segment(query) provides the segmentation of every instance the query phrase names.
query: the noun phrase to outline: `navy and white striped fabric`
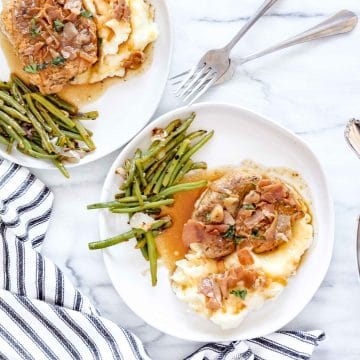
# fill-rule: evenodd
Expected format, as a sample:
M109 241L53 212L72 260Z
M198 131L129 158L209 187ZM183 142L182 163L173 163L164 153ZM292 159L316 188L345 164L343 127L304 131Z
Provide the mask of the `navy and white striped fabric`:
M0 236L2 243L0 247L0 330L0 359L85 359L151 360L140 340L130 332L102 317L87 298L79 292L57 266L38 252L45 237L52 209L53 194L47 187L26 169L0 158ZM274 360L310 359L313 349L325 338L322 330L308 332L279 332L265 337L247 341L205 345L185 359L197 360L234 359ZM169 359L178 359L174 351Z

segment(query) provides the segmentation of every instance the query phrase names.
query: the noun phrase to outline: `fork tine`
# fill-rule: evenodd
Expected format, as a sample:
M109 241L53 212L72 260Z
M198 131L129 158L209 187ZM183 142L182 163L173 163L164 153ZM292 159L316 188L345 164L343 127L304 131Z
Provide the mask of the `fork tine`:
M179 94L187 82L192 78L199 68L197 63L193 68L192 68L190 72L181 83L179 87L175 93L176 96L180 96L177 94Z
M190 90L187 94L185 92L183 95L183 101L186 101L193 96L195 96L202 88L202 87L206 85L208 81L215 77L216 74L217 73L210 69L210 71L191 89Z
M189 105L191 105L206 92L209 90L212 85L216 82L217 78L218 77L215 77L211 79L198 93L189 103Z
M192 78L191 77L187 83L183 85L182 89L178 92L177 96L181 97L185 96L186 93L198 84L198 82L202 80L204 76L205 76L208 74L209 68L205 67L207 66L205 64L198 72L194 74Z
M174 80L187 74L192 70L190 69L188 70L183 72L172 77L168 79L169 81Z

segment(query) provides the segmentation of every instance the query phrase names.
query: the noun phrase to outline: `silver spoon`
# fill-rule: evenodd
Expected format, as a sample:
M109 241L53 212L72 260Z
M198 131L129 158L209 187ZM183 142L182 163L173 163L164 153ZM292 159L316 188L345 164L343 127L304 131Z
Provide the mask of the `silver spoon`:
M351 119L348 123L345 129L345 138L350 147L353 149L356 154L360 157L360 121L355 119Z
M358 217L358 221L357 238L357 262L359 277L360 275L360 216Z
M232 78L235 71L235 65L242 65L248 62L272 53L292 46L322 38L332 36L349 32L353 30L357 24L358 18L356 14L348 10L342 10L333 16L308 30L284 41L276 45L270 47L264 50L238 60L231 60L229 68L224 74L215 84L220 84Z

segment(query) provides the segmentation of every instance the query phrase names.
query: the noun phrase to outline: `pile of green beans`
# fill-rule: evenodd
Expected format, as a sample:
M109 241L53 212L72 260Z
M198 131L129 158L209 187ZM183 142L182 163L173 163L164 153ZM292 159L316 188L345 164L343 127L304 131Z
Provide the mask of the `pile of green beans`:
M149 261L152 284L154 287L157 282L157 265L158 253L156 248L155 239L159 232L172 225L171 218L167 216L163 217L161 211L163 206L172 206L174 202L173 195L180 192L203 188L207 185L207 181L185 182L184 176L192 170L206 169L208 165L204 162L194 162L191 157L213 137L214 131L199 130L191 132L187 132L195 118L194 112L190 117L184 120L178 119L173 120L163 129L154 129L154 133L161 135L154 137L150 147L144 151L137 149L132 159L127 159L121 168L117 169L117 173L121 175L123 179L121 186L113 201L89 205L87 209L102 209L106 208L113 213L129 214L129 218L139 212L146 213L153 217L154 221L149 229L134 229L106 240L89 243L89 250L101 249L121 243L136 237L136 248L140 250L144 258Z
M9 82L0 82L0 143L6 146L6 152L11 153L14 146L25 155L44 160L51 161L61 172L65 177L69 178L69 174L64 165L68 157L63 154L71 150L87 153L96 149L91 137L93 133L81 124L80 120L95 120L98 116L98 112L79 113L77 107L54 95L42 95L35 86L27 85L13 73Z

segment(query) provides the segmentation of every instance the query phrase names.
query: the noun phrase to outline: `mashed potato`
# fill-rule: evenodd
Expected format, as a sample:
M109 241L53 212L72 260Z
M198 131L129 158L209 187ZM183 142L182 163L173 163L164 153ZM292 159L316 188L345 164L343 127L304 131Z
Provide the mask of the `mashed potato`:
M144 51L148 45L154 42L158 35L158 30L154 20L152 8L145 0L83 0L84 6L93 16L97 25L97 31L99 42L99 51L97 63L84 73L78 76L74 79L73 83L78 84L85 84L98 82L109 77L124 77L128 68L136 68L145 61L145 56ZM116 13L120 11L120 15Z
M232 295L222 299L222 307L217 310L210 310L206 302L206 296L198 290L202 280L213 274L219 274L241 265L236 251L226 257L219 268L219 261L206 257L199 243L191 243L189 251L184 259L176 262L176 269L171 278L172 288L178 298L186 303L194 311L207 318L224 329L236 328L240 324L249 312L257 309L263 305L267 299L275 299L285 287L289 278L295 275L303 255L312 243L313 235L312 217L307 206L301 200L305 216L297 220L293 225L291 238L274 250L258 254L251 252L254 262L251 267L261 275L263 281L252 289L248 289L245 299Z

